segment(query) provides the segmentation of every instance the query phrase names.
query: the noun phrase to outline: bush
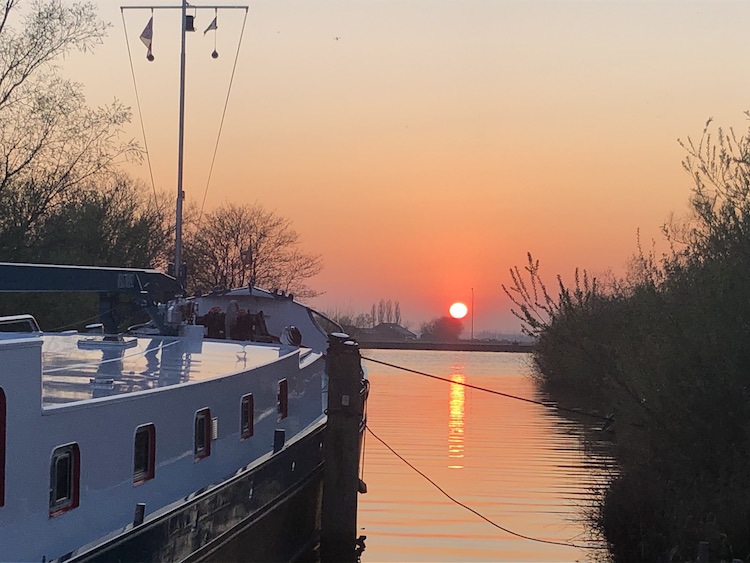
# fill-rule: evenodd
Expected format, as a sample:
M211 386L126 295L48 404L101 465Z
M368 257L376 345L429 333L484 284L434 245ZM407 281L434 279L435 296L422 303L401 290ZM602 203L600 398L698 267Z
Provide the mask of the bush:
M515 314L524 322L524 330L537 338L533 354L536 376L542 387L553 396L576 397L580 406L596 412L613 414L615 422L614 444L620 471L612 481L592 523L606 536L614 561L660 561L693 559L699 541L709 541L712 560L746 558L750 552L750 445L750 231L750 134L740 138L719 130L714 142L708 122L699 143L682 143L688 154L683 165L695 181L691 199L692 221L668 224L663 231L673 244L672 253L658 260L639 251L628 276L604 289L584 273L570 289L558 278L558 293L553 298L540 279L538 263L530 257L523 277L517 268L511 271L513 285L505 290L515 302Z

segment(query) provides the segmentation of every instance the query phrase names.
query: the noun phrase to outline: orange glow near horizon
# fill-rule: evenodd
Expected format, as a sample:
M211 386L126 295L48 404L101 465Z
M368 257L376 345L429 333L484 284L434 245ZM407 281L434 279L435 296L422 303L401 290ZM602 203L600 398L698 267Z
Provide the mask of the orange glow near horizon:
M744 23L750 21L750 3L696 1L690 11L672 2L486 2L479 0L447 0L431 5L427 18L422 0L405 0L399 3L282 0L254 3L249 14L206 201L207 209L228 201L260 204L292 222L307 252L323 255L324 269L309 285L322 294L309 303L318 309L366 312L382 298L400 302L403 322L412 328L443 315L445 304L475 291L472 320L476 333L514 331L520 327L501 285L510 283L509 268L525 266L527 251L539 260L548 288L554 288L557 273L568 281L578 267L595 276L624 273L640 239L644 251L668 249L660 230L671 214L686 216L692 182L680 165L685 153L675 139L698 138L709 115L725 130L744 131L750 75L735 71L745 65ZM200 208L206 189L243 17L219 14L218 59L212 60L213 36L189 33L187 49L185 203ZM130 10L125 17L156 189L173 195L176 175L179 47L172 10L156 11L154 25L155 62L148 63L138 36L151 14ZM60 63L65 74L83 84L91 106L120 100L134 111L124 136L143 142L120 11L115 3L97 2L101 18L113 23L109 37L92 53L73 53ZM146 162L126 164L126 169L150 184ZM195 28L205 30L214 12L199 9ZM704 69L705 76L695 79L695 68Z

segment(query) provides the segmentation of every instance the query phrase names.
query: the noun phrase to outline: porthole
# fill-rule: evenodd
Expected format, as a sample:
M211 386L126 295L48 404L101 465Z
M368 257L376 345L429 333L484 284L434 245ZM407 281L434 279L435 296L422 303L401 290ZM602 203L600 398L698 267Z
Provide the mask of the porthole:
M50 468L49 516L54 517L73 509L79 506L80 476L80 452L77 444L73 443L55 449L53 453Z
M197 412L195 417L194 434L194 454L196 461L209 456L211 452L211 441L212 427L210 409L206 408Z
M140 484L154 478L155 474L155 437L156 439L155 426L152 424L147 424L137 428L135 433L134 442L133 471L133 481L134 485Z
M246 439L254 435L254 401L253 394L251 393L243 396L241 400L240 432L241 439Z

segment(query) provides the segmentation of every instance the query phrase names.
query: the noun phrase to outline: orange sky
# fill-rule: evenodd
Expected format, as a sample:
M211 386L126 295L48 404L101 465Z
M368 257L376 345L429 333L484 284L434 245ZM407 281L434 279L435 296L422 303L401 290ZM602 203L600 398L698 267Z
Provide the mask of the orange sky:
M610 268L620 274L635 248L638 229L643 241L660 240L659 227L672 213L685 214L691 179L680 169L683 152L676 139L699 136L708 116L719 125L744 131L750 84L746 27L750 22L750 3L741 1L495 0L257 0L251 4L225 124L207 198L207 208L227 200L260 203L293 221L308 251L323 254L325 269L311 284L325 294L311 303L319 309L366 311L381 298L400 301L403 318L415 329L423 322L446 313L452 301L475 299L474 330L512 331L518 327L500 285L509 283L508 268L525 263L527 250L536 255L550 279L559 272L569 279L577 266L598 274ZM213 35L201 33L213 18L213 10L197 11L196 34L189 34L185 189L188 201L202 202L242 20L242 12L219 12L218 59L212 61ZM156 187L175 191L178 51L177 11L157 11L154 26L154 63L147 63L138 37L150 13L130 10L125 16ZM143 144L119 3L99 0L100 16L113 23L108 40L92 54L70 56L63 64L66 74L83 83L90 103L104 104L116 97L134 109L130 134ZM143 165L132 170L148 181L148 169Z

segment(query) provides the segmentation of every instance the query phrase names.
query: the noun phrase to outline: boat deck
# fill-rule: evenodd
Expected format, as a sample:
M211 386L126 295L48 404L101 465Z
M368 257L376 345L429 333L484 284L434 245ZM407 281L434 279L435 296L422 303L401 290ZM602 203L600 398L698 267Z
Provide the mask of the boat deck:
M205 340L196 342L180 338L157 336L147 338L126 336L123 340L107 340L102 337L76 333L59 335L43 334L43 352L42 403L44 407L128 393L210 379L245 370L271 362L293 351L290 347L253 343L242 344L234 342Z

